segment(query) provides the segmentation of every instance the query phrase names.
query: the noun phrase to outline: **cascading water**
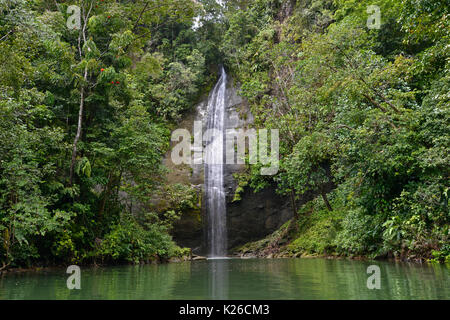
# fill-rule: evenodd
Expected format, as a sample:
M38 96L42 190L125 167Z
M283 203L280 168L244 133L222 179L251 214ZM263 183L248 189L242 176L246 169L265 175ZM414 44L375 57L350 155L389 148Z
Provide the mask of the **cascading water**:
M227 251L226 212L223 170L224 166L224 142L223 144L226 90L227 76L223 66L221 69L221 75L209 98L207 110L207 139L205 169L205 183L206 205L208 224L207 236L209 248L209 257L226 257Z

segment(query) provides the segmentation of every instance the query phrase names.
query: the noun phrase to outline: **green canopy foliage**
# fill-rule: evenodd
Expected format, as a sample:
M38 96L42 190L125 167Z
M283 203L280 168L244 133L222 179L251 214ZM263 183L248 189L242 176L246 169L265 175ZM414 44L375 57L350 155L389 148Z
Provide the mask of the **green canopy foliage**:
M449 6L447 1L393 1L389 0L367 1L342 0L294 1L266 1L233 1L247 10L237 10L232 6L226 12L228 26L222 46L228 66L242 84L241 94L247 98L256 120L254 126L280 129L280 172L271 179L278 183L278 192L295 197L293 206L300 225L303 221L300 216L315 210L323 216L323 208L346 213L335 234L325 247L343 254L380 255L392 254L401 257L432 258L433 252L441 258L448 254L450 212L448 206L449 174L449 75ZM372 5L378 6L381 14L381 29L369 29L366 24L369 14L367 8ZM312 193L316 196L329 194L321 202L315 200L311 210L300 206ZM258 172L249 167L247 178L251 185L259 187L261 179Z
M170 130L174 122L193 106L214 78L208 71L217 64L217 52L197 40L205 37L205 29L193 30L194 17L205 15L200 4L190 0L133 1L83 0L64 2L5 0L0 2L0 135L3 142L0 147L0 267L67 262L89 263L98 258L136 262L172 252L176 248L169 235L165 212L155 214L151 202L152 196L164 183L164 169L161 159L168 149ZM123 250L115 241L132 229L140 230L133 239L142 245L139 250ZM69 4L80 7L80 27L69 28L67 22L75 11L68 11ZM146 224L140 220L146 214L152 214L151 224Z

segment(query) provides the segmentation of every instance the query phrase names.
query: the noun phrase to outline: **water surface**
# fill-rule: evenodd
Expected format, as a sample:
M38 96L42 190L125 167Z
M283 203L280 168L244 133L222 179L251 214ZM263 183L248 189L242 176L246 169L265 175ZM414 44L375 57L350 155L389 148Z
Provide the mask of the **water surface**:
M180 299L369 299L450 299L449 269L444 266L425 265L385 262L369 262L342 260L312 259L238 259L219 260L213 260L154 265L128 266L97 268L81 268L81 290L68 290L66 286L67 275L64 270L57 270L16 274L12 273L0 276L0 299ZM368 290L366 283L369 276L366 272L368 265L377 264L381 270L381 290Z

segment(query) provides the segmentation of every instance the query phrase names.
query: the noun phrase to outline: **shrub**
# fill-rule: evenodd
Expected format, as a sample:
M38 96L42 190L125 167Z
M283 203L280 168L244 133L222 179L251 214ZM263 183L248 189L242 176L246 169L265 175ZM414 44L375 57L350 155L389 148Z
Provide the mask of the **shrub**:
M143 261L147 261L156 257L161 257L166 258L171 253L175 252L175 245L166 229L160 225L156 224L147 225L144 229L132 216L126 216L121 219L120 223L115 225L102 242L100 250L101 257L119 262L124 261L138 263Z
M359 209L349 210L342 222L342 229L337 236L335 244L336 244L338 253L349 255L351 254L360 255L366 254L376 255L381 253L378 248L380 248L382 241L382 222L379 216L364 215Z
M441 262L450 263L450 244L447 243L443 245L440 250L433 250L432 253L433 259L430 259L431 262Z
M301 228L302 230L298 238L291 243L288 247L291 252L304 252L312 254L328 254L335 251L335 247L334 240L340 227L340 212L323 210L321 211L315 212L310 216L305 216L300 219Z

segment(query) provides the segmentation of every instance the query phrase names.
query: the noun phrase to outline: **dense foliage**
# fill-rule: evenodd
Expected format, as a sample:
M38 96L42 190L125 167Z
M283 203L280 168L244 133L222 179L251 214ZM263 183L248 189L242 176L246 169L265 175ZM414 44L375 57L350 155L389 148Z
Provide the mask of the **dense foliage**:
M239 176L239 192L248 185L258 190L270 183L277 183L279 193L290 196L296 219L288 230L292 239L288 249L293 252L330 253L449 260L449 119L450 49L449 3L443 0L229 0L222 6L213 0L78 0L74 1L0 0L0 202L0 268L41 264L109 262L125 261L134 263L184 254L169 235L172 224L184 210L190 210L198 204L196 193L187 186L167 184L161 159L168 150L171 129L214 83L218 64L222 63L241 84L241 95L246 98L255 118L255 127L280 129L280 172L272 177L259 176L259 165L249 166L247 172ZM377 4L381 14L381 29L369 29L367 7ZM158 212L153 204L155 196L163 197L168 205ZM74 10L69 5L80 7L80 25L73 27ZM312 201L302 205L304 198L312 196Z
M161 159L169 147L170 130L177 119L194 104L215 77L208 69L217 65L217 49L201 39L211 30L207 25L194 30L194 17L202 17L208 13L191 0L134 1L84 0L67 2L34 0L0 0L0 182L0 268L31 265L40 262L46 264L69 262L88 263L104 260L137 262L177 254L177 248L168 233L176 208L167 208L167 212L154 212L151 199L165 184ZM75 5L80 9L80 25L76 24L75 11L68 6ZM180 202L192 195L189 190L181 194Z
M396 256L406 258L426 258L449 259L449 151L450 141L449 105L450 31L448 1L412 0L395 1L391 0L360 1L346 0L303 0L295 1L259 0L255 1L229 1L225 12L228 28L222 45L228 65L242 84L242 95L246 97L256 120L255 126L280 129L280 173L271 179L278 183L278 191L293 198L297 227L292 228L294 241L291 247L311 253L335 252L349 255ZM381 29L368 29L367 22L370 15L366 8L377 4L381 14ZM247 176L250 184L259 189L269 182L251 168ZM320 197L304 207L295 206L308 192Z

